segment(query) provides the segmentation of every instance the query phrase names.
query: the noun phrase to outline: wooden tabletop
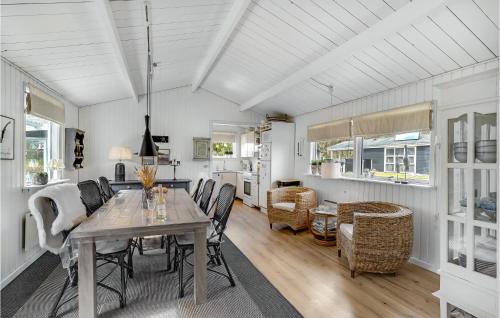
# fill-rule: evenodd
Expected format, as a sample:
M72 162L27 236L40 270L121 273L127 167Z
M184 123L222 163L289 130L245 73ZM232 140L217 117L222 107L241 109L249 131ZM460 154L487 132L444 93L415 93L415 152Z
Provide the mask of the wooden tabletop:
M73 230L70 235L72 240L85 241L94 241L121 238L131 238L136 236L159 235L168 232L169 234L184 233L188 230L191 231L198 228L206 227L210 221L208 217L202 212L184 189L169 189L166 200L166 206L167 216L165 220L159 220L153 212L142 208L142 190L121 190L90 217Z

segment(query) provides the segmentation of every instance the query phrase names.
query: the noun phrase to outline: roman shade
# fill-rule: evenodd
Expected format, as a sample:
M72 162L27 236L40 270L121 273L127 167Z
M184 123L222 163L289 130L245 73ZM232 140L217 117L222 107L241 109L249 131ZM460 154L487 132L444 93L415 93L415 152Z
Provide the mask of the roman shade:
M224 143L235 143L236 141L236 136L234 133L228 132L213 132L212 136L212 140L213 142Z
M426 102L403 107L402 107L380 112L363 115L352 118L352 132L353 136L368 137L393 134L430 130L431 128L432 116L432 106L431 102Z
M61 124L65 124L65 114L64 103L31 84L28 84L29 91L26 97L26 113L30 114Z
M351 137L351 119L345 119L313 125L308 127L308 133L307 138L309 142L314 142L335 139L346 139Z

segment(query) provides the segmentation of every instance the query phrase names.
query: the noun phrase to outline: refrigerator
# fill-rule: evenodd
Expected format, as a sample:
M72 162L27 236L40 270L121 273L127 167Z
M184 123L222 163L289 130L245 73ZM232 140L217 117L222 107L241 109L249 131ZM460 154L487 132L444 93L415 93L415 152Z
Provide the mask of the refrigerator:
M259 206L262 212L267 212L267 191L277 186L277 180L294 178L294 169L295 123L271 122L271 130L261 132L261 145L259 155Z

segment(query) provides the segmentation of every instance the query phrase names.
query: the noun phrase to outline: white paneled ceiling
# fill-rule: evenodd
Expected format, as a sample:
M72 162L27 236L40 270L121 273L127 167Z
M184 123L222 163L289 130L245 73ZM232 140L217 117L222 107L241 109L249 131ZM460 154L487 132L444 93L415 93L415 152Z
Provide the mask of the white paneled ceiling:
M411 4L409 0L253 0L249 4L202 82L201 87L235 102L262 112L278 111L296 115L358 98L494 58L499 56L499 33L498 0L450 0L433 10L406 22L404 27L390 31L381 39L353 51L316 72L280 89L268 91L328 54L343 48L361 35L401 12ZM113 45L113 36L103 22L105 17L99 9L97 0L31 0L27 2L3 0L1 6L1 27L2 55L34 75L80 106L133 96ZM191 85L220 33L227 32L225 24L236 6L234 0L150 0L153 59L158 65L154 70L153 91ZM138 94L145 93L146 45L144 0L111 0L111 14L132 82ZM330 96L328 85L334 85L334 97ZM430 0L413 0L414 3Z

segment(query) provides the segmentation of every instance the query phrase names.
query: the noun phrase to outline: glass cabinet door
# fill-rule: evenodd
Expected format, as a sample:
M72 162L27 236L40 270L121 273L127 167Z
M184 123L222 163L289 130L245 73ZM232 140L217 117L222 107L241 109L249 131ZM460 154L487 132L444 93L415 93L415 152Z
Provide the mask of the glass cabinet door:
M465 224L461 222L448 221L448 262L458 265L462 267L466 267L467 261L467 257L465 239L466 235L465 230Z
M497 114L495 113L484 114L478 113L474 113L474 137L475 143L474 147L475 151L474 157L476 163L497 163L497 142L496 138L497 134Z
M478 226L474 226L474 271L486 275L496 278L497 274L497 231L493 229Z
M467 182L465 173L465 169L457 168L448 168L448 214L453 215L459 217L465 218L467 209Z
M456 118L448 119L448 162L453 163L467 163L467 114L464 114Z
M474 219L480 221L491 223L497 223L497 169L474 169Z

